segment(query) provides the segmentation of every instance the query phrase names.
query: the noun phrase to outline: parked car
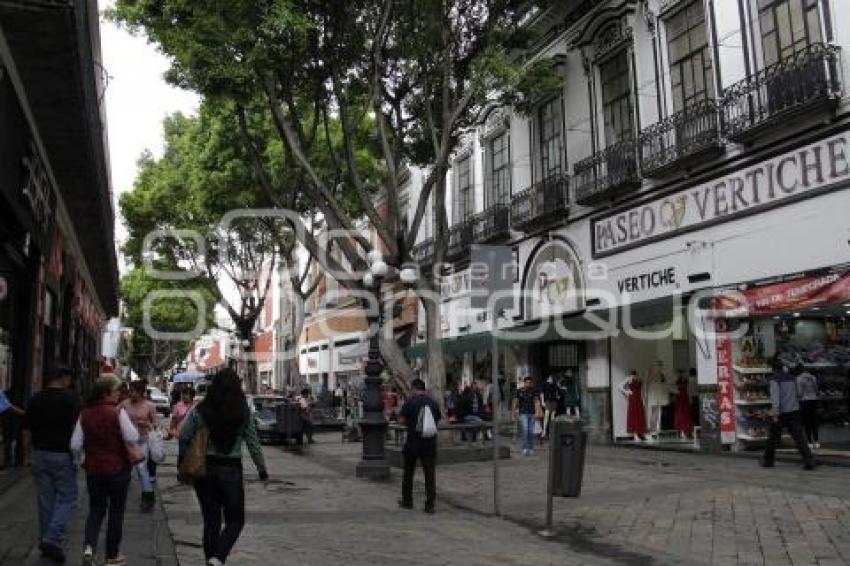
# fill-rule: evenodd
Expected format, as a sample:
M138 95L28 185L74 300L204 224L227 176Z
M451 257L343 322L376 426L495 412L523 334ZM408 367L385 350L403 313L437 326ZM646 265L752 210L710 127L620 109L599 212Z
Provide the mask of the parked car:
M158 388L154 386L147 386L147 392L148 396L155 407L156 411L164 416L170 416L171 412L171 406L168 397Z
M286 402L285 397L274 395L248 395L247 399L261 442L278 443L283 440L278 430L276 409L277 405Z

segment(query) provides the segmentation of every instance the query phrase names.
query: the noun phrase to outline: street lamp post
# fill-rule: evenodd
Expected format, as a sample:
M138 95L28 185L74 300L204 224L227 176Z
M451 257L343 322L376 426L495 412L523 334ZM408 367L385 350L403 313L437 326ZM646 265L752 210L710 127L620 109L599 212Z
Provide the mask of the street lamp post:
M379 340L383 321L381 284L389 269L379 252L373 251L368 254L369 268L363 279L364 286L368 289L373 289L376 299L377 311L368 317L370 336L368 359L366 365L365 392L363 402L363 416L359 423L363 434L362 457L356 468L356 476L374 480L381 480L389 478L389 465L385 457L384 446L388 424L384 417L384 406L380 390L382 373L384 366L381 357ZM399 278L404 285L410 287L414 285L418 279L418 272L415 268L407 267L399 271Z
M373 480L383 480L389 478L389 465L385 457L384 445L388 423L384 417L384 404L380 394L381 374L384 366L381 360L379 338L383 320L381 298L381 285L383 277L387 274L388 268L379 252L369 252L369 270L364 276L363 281L365 288L373 289L376 297L377 312L368 316L370 336L368 358L365 369L365 391L363 401L363 415L359 423L363 434L362 457L356 468L356 476ZM371 313L373 309L366 309Z

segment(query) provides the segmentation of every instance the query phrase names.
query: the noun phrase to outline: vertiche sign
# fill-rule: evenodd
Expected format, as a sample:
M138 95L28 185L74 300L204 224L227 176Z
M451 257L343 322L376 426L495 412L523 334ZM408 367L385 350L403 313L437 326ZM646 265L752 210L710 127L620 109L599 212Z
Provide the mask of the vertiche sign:
M591 225L594 257L605 256L651 240L660 239L753 213L763 208L780 205L850 179L850 157L848 153L848 133L842 133L764 161L736 172L695 186L594 220Z

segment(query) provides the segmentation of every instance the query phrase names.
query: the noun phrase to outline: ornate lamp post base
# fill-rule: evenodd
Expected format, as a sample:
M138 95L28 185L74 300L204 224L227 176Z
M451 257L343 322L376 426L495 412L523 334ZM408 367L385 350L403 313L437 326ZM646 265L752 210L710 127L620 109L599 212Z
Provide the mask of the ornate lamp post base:
M390 468L385 456L384 446L388 425L383 413L383 404L380 393L380 363L377 359L377 340L375 340L374 358L367 363L366 393L364 407L364 416L359 422L363 436L362 447L362 457L356 468L356 477L373 480L387 480L390 475Z
M387 432L387 422L377 423L364 419L360 422L360 426L363 431L363 457L357 464L356 477L379 481L390 479L390 464L384 456L384 439Z

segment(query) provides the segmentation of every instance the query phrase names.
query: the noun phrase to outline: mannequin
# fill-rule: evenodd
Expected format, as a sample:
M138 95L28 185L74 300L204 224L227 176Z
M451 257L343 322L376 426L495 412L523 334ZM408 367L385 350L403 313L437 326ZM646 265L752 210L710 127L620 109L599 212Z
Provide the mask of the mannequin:
M544 416L542 438L546 438L548 434L550 424L555 415L558 405L561 393L555 382L554 378L551 374L544 383L541 392L541 400L545 411Z
M628 403L627 408L627 424L626 429L627 433L632 435L635 442L640 442L644 440L644 435L647 431L645 414L642 391L643 384L636 371L631 370L627 378L620 387L620 391L626 398Z
M669 397L672 392L670 384L666 380L664 372L658 371L656 376L650 380L647 393L648 403L650 414L649 427L652 434L656 440L661 429L662 408L669 404Z
M693 431L693 426L690 395L689 392L689 379L682 373L676 381L676 390L674 402L674 428L679 432L682 439L690 437Z

